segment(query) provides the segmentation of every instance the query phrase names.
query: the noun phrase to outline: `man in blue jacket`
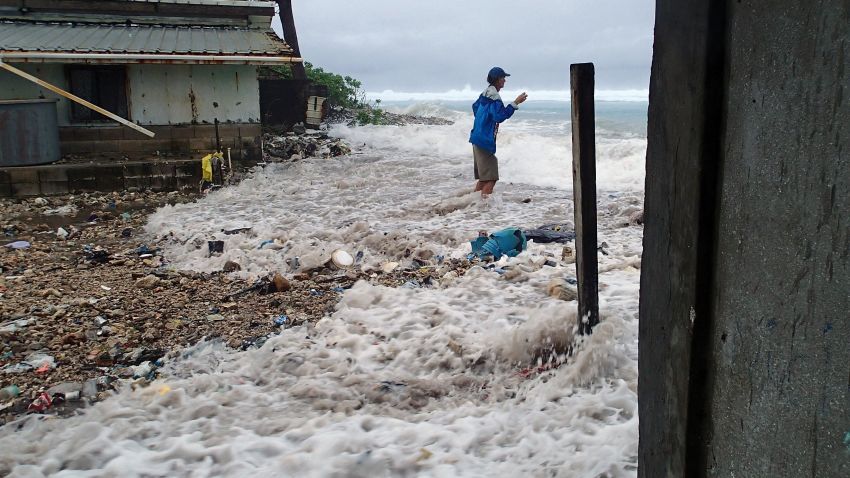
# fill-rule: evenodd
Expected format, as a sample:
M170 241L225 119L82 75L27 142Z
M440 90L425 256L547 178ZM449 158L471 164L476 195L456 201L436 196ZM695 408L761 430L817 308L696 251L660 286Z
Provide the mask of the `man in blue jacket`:
M489 71L487 79L489 86L479 97L472 107L475 118L469 141L473 144L474 168L476 182L475 191L480 191L483 198L489 197L498 179L498 161L495 155L496 149L496 139L499 124L512 116L519 104L523 103L527 98L525 91L517 97L514 102L505 107L498 92L505 86L506 77L511 76L499 67L494 67Z

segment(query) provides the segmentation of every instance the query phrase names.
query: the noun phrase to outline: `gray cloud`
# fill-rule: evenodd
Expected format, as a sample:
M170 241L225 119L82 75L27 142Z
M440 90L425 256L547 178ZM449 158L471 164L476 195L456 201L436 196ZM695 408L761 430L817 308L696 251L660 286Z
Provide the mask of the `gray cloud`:
M648 89L654 18L654 2L650 0L540 1L518 2L503 0L440 0L428 2L404 0L293 0L302 57L318 66L362 80L366 90L439 91L483 84L488 68L498 64L511 73L512 86L533 89L564 89L569 87L569 63L595 62L597 87L601 89Z

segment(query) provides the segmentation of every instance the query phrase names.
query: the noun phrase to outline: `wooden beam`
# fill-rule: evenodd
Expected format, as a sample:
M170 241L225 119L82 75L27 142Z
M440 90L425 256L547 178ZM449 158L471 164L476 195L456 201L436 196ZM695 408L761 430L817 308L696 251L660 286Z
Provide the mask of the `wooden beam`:
M574 211L576 233L576 268L578 284L579 333L583 335L590 334L594 326L599 322L598 303L597 224L595 150L594 70L593 63L583 63L570 65L571 87L573 170Z
M292 0L277 0L278 12L284 34L284 40L291 48L294 56L301 57L297 36L292 6ZM307 79L305 67L302 63L293 63L291 67L294 79Z
M144 134L150 137L155 137L154 133L121 117L70 93L10 65L0 60L0 67L12 73L35 83L66 98L89 108L120 123Z

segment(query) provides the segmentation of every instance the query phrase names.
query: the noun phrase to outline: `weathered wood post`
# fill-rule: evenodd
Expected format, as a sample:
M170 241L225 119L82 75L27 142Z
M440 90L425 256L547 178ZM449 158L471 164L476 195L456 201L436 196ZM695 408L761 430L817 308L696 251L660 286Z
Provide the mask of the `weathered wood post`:
M590 334L594 326L599 322L598 303L597 223L595 153L594 67L593 63L583 63L570 65L571 88L574 212L576 235L576 266L578 290L579 333L583 335Z

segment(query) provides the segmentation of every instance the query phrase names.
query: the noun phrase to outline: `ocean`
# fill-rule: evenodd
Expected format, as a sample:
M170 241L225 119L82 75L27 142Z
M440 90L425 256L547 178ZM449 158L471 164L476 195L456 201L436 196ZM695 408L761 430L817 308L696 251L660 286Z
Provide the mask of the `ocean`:
M561 261L562 245L530 243L527 251L497 263L515 274L475 266L459 278L448 275L436 285L389 288L362 281L342 293L337 308L316 324L287 328L257 349L236 352L213 340L191 348L166 364L159 379L147 388L123 390L67 419L39 420L32 417L0 428L0 469L12 469L11 476L304 476L308 477L477 476L636 477L638 446L637 383L638 302L642 230L629 219L642 209L646 126L646 101L601 101L596 104L597 132L600 322L592 335L579 341L572 357L554 369L527 374L541 347L573 339L577 304L550 297L546 288L554 281L575 280L575 265ZM170 267L212 272L231 259L243 265L239 275L250 279L276 269L290 274L294 257L303 268L321 264L337 248L362 257L361 267L377 274L388 260L411 266L411 257L464 259L477 232L556 223L573 227L569 102L535 101L533 97L499 129L500 180L493 196L483 201L473 188L469 106L473 100L383 101L381 106L391 111L444 116L456 122L449 126L334 126L329 132L355 145L352 155L261 166L239 184L213 192L196 203L165 206L150 217L145 234L162 249ZM225 240L225 254L210 258L199 244L209 239ZM253 234L225 235L221 230L251 226ZM258 248L266 240L276 240L280 248Z

